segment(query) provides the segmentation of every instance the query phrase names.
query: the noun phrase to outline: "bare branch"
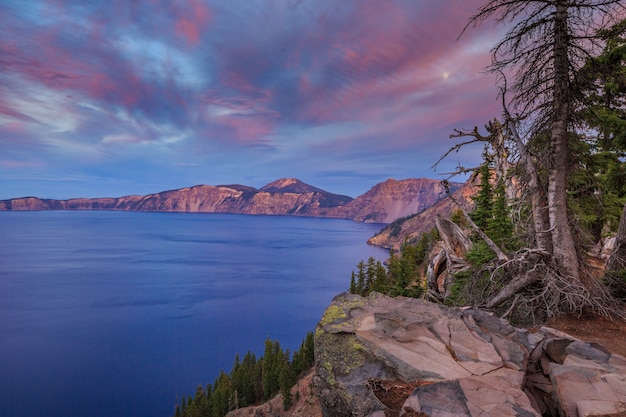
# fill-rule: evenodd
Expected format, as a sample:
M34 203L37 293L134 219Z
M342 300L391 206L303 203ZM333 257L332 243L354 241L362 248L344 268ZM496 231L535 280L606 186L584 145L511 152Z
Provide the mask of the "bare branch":
M489 142L491 137L481 135L478 131L478 127L475 127L470 131L455 129L453 134L450 134L450 138L474 137L473 139L466 141L461 142L456 144L450 148L431 166L431 169L436 170L437 166L452 153L458 152L465 146L476 143L481 142ZM469 171L464 169L457 173L465 173Z
M471 218L460 203L453 197L449 189L449 185L447 181L443 181L444 188L445 188L449 198L455 203L463 215L469 226L486 242L489 247L496 255L499 261L504 262L508 261L509 259L507 256L492 239L479 228Z

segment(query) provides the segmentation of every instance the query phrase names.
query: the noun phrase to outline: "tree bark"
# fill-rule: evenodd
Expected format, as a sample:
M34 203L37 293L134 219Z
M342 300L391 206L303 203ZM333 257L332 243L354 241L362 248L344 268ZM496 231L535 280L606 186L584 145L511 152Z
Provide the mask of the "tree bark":
M546 198L545 191L541 185L537 171L537 167L533 161L532 156L520 137L515 124L505 107L505 112L507 116L507 125L512 136L520 152L522 161L528 176L528 185L531 195L531 206L533 218L533 227L535 235L535 241L537 249L550 253L552 253L552 244Z
M527 273L517 277L511 281L494 297L486 304L486 308L490 309L496 307L509 299L514 296L517 292L539 280L542 277L537 273Z
M569 151L568 135L569 105L568 15L568 0L555 0L556 10L554 21L554 56L555 74L553 98L553 116L551 128L551 147L552 165L549 171L548 188L548 212L552 234L553 254L557 264L565 274L575 280L580 280L579 263L573 234L568 220L567 203L567 184L569 165L568 161Z

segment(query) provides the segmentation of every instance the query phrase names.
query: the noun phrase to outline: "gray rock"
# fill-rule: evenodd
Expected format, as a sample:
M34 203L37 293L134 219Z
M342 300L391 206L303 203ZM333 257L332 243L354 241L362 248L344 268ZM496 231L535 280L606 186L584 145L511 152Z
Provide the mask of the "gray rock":
M315 337L316 373L313 384L322 405L324 416L392 416L420 412L432 417L459 416L525 416L555 415L577 417L615 413L626 409L626 358L609 352L600 344L583 342L556 330L543 327L536 333L518 329L505 321L481 310L449 308L421 300L401 297L393 298L374 293L367 298L346 294L336 297L318 324ZM382 379L400 384L422 381L408 397L399 410L390 410L377 397L374 389Z
M403 410L411 410L424 413L432 417L436 417L471 416L464 393L463 389L459 380L451 380L418 388L409 398L405 403Z
M458 415L463 409L469 416L486 406L505 415L518 415L523 409L531 415L537 415L522 389L524 379L522 371L527 361L528 352L525 346L511 340L516 337L525 340L526 336L504 321L475 310L452 309L421 300L401 297L391 298L376 293L364 298L354 295L344 294L335 298L317 327L315 340L317 376L313 383L327 416L370 415L387 409L375 396L367 384L372 378L396 380L405 383L417 380L438 382L418 389L405 406L410 408L422 403L429 415ZM449 392L438 400L435 393Z

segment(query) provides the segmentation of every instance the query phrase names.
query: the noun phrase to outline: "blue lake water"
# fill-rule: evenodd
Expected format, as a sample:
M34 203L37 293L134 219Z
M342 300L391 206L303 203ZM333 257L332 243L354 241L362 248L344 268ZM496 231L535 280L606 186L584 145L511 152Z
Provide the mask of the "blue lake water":
M236 351L242 354L249 350L262 355L265 338L279 340L284 348L297 349L307 331L311 331L334 295L348 289L350 273L361 259L386 259L387 253L364 242L382 226L330 219L212 214L54 211L50 212L0 212L0 417L168 417L183 394L193 394L198 383L212 383L220 370L230 371Z

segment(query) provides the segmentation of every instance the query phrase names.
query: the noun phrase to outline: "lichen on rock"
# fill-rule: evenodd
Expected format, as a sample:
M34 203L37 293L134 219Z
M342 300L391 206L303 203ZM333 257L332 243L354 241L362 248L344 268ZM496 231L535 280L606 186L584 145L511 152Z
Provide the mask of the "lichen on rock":
M324 416L383 416L424 415L493 416L539 416L547 412L574 417L583 410L588 415L598 410L619 409L619 398L626 395L626 358L612 354L599 346L574 340L563 334L554 335L550 328L533 333L513 327L510 323L481 310L450 308L417 299L400 297L392 298L373 292L367 299L357 295L343 294L335 298L316 328L315 340L316 374L312 385L320 400ZM380 391L374 387L416 386L399 409L390 409L379 399ZM574 395L583 388L587 395ZM602 394L593 388L602 385Z

